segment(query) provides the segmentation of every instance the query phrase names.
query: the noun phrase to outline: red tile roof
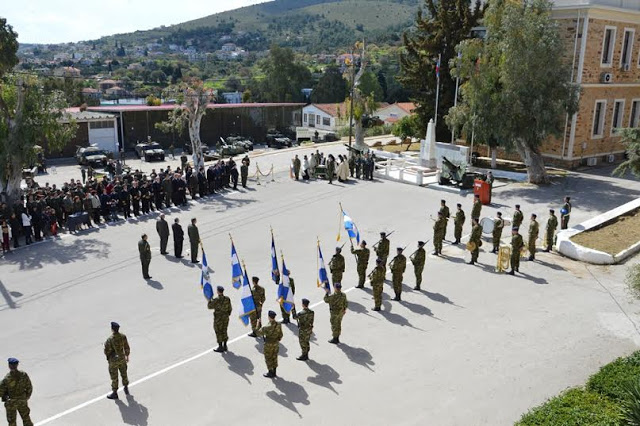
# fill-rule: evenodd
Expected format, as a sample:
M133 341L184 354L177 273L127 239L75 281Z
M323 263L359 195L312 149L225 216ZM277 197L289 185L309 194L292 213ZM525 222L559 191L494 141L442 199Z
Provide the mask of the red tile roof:
M338 110L340 110L340 116L345 117L348 113L347 104L348 103L344 102L339 104L335 103L331 104L330 103L324 104L319 104L315 103L310 105L319 109L324 112L333 117L338 117Z
M93 107L89 107L86 109L90 111L113 112L145 111L159 111L172 110L180 105L174 104L164 104L159 106L137 105L116 105ZM243 103L239 104L209 104L207 108L211 109L242 108L256 108L279 107L301 107L305 105L302 103Z

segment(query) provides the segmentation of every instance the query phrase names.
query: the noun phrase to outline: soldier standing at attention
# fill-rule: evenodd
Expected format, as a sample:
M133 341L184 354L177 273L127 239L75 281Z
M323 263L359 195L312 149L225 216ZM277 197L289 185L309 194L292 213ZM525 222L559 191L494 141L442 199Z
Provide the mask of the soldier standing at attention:
M213 326L217 341L219 346L213 351L220 353L228 351L227 345L228 337L227 332L229 321L229 319L232 309L230 298L224 295L224 288L221 286L217 286L217 297L209 299L207 307L210 309L214 310L213 318L214 318Z
M515 207L515 211L513 215L512 222L513 229L514 228L518 228L520 227L522 223L524 218L523 214L520 209L520 205L516 203Z
M364 289L364 284L366 277L366 270L368 266L368 262L370 254L370 250L366 246L366 241L363 240L360 244L360 248L354 249L353 244L351 247L351 252L356 256L357 266L357 270L359 277L359 282L357 288Z
M519 229L515 226L512 230L511 255L511 260L510 258L511 266L511 271L507 274L511 275L515 275L515 272L519 272L519 265L520 261L521 251L524 246L522 236L518 233Z
M166 252L168 240L170 234L169 229L169 225L165 219L165 215L162 213L156 223L156 229L158 234L160 238L160 253L163 255L169 254Z
M561 229L563 230L568 228L568 225L572 206L570 202L570 197L566 196L564 200L564 204L561 210Z
M546 242L545 240L546 246L544 252L550 252L553 245L554 235L558 225L558 221L554 210L550 208L550 215L547 222L546 231Z
M147 240L147 235L142 233L141 239L138 244L139 251L142 267L143 279L149 279L153 278L149 275L149 267L151 259L151 251L150 246Z
M499 249L500 242L503 229L504 225L504 221L503 221L501 212L497 212L497 216L494 221L494 226L492 234L493 242L493 248L491 253L497 253Z
M482 233L482 228L479 224L477 219L473 217L472 222L472 227L473 225L472 232L470 238L470 242L473 242L475 245L474 249L471 252L471 260L467 263L473 266L478 260L480 246L482 245L481 237Z
M104 353L108 362L108 368L111 380L112 393L106 397L109 399L117 400L118 396L117 392L118 388L118 372L122 378L122 383L124 387L124 394L129 395L128 385L129 383L127 371L127 363L129 362L130 348L128 342L127 337L119 332L120 325L116 322L111 322L112 335L106 341L104 345Z
M31 396L33 388L28 373L18 370L19 361L15 358L8 358L9 373L0 382L0 395L5 406L6 416L9 426L17 426L17 413L19 413L24 426L33 426L30 416L30 410L28 406L28 401Z
M472 220L475 219L479 224L482 205L480 201L479 195L476 194L474 197L471 216Z
M341 247L336 247L336 251L329 262L329 266L332 277L332 281L334 285L338 282L342 281L343 274L345 270L345 260L341 253Z
M188 234L190 242L191 263L198 263L198 258L197 260L198 255L199 247L200 242L199 231L196 225L197 219L192 217L191 223L188 227Z
M295 179L295 180L299 180L299 176L301 167L301 162L297 154L296 154L294 159L293 162L293 171Z
M462 236L462 231L464 223L466 219L464 211L462 210L462 206L459 202L457 205L457 209L454 221L454 235L455 239L454 244L459 244Z
M424 241L418 241L418 249L409 257L414 266L414 270L416 278L416 285L413 290L420 290L421 288L422 276L424 268L426 257L426 253L424 249Z
M240 171L241 177L241 183L243 188L247 188L247 183L249 168L250 161L248 157L249 156L244 155L246 156L242 159Z
M531 220L529 228L528 243L529 256L528 260L531 261L535 260L536 245L536 241L538 237L539 233L539 225L536 219L537 215L532 213Z
M254 301L255 307L255 311L249 314L252 328L252 332L247 336L252 337L257 337L257 331L258 327L257 323L261 320L261 313L262 307L266 299L265 293L265 289L259 285L259 278L255 276L252 279L253 286L252 293Z
M397 247L397 254L394 258L390 263L390 267L392 274L392 280L395 297L393 300L397 301L401 301L403 274L406 269L406 257L402 253L404 248Z
M433 255L440 255L442 251L442 244L446 230L446 220L443 215L443 214L440 210L438 213L438 218L435 222L433 227L434 231L433 242L434 246L434 250Z
M283 317L282 324L289 324L290 322L290 313L287 312L282 304L281 305L280 307L282 316ZM295 283L293 277L289 276L289 286L291 291L294 296L295 294ZM289 273L291 273L291 270L289 270Z
M333 338L328 342L334 344L340 344L339 337L341 333L341 325L342 319L346 312L348 305L347 296L341 291L342 285L338 282L334 287L335 291L333 294L329 295L329 289L325 289L326 293L324 297L324 302L329 304L330 314L330 321Z
M176 258L182 258L182 252L184 236L183 228L179 223L179 218L175 218L174 223L172 226L173 235L174 243L174 252Z
M302 361L308 361L308 354L310 350L310 340L313 329L315 312L309 309L309 300L306 298L302 300L303 309L299 312L294 311L293 316L298 322L299 326L298 336L302 352L301 356L300 356L295 359Z
M261 320L258 320L258 328L257 333L264 338L264 355L268 371L268 372L262 375L268 378L272 378L276 377L276 371L278 364L279 343L283 336L281 325L275 320L276 314L273 310L268 312L269 322L268 326L262 327Z
M376 261L376 266L369 275L369 278L373 289L374 305L373 311L380 311L382 302L383 286L386 274L386 270L383 264L381 259L377 258Z
M383 265L387 265L386 264L390 249L390 241L386 237L386 232L380 232L380 236L381 238L378 242L375 247L375 252L377 257L383 260Z
M441 207L439 211L441 212L445 220L445 225L444 229L443 236L442 235L443 240L446 239L446 231L448 223L448 221L450 217L450 211L448 206L446 206L446 202L443 198L443 200L441 200Z

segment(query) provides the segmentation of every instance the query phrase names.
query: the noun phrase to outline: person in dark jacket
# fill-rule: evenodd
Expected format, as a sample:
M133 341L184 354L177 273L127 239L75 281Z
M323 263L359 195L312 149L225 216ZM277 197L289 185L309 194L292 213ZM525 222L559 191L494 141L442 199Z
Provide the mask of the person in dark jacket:
M179 223L179 219L175 218L174 224L172 226L173 235L174 243L174 250L176 258L182 258L182 251L184 236L184 232L182 227Z
M162 213L156 223L156 229L158 234L160 238L160 253L164 255L168 254L166 250L167 246L168 239L170 234L169 229L169 225L165 219L165 215Z

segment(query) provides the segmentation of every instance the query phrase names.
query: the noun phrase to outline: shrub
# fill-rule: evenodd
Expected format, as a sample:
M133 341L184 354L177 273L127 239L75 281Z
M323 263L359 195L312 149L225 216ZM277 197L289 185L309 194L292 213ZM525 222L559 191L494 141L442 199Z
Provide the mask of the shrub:
M630 291L635 297L640 298L640 263L631 266L628 268L625 281L628 286Z
M537 407L532 409L522 417L516 426L581 426L585 425L596 426L616 426L620 424L621 414L620 409L614 402L603 396L580 388L575 388L569 390Z
M628 383L633 380L640 380L640 350L627 357L619 358L601 368L599 372L591 376L586 386L589 391L596 392L608 397L618 402L622 402L626 396Z
M629 382L625 388L625 398L622 403L623 419L623 425L636 426L640 425L640 380L634 380Z

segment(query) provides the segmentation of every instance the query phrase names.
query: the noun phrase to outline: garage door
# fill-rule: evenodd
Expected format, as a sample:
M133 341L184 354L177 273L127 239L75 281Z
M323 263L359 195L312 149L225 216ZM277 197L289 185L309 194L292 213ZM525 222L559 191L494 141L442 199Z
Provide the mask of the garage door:
M118 147L116 121L114 119L109 121L95 121L89 123L89 141L90 145L99 147L101 149L112 152L117 152Z

